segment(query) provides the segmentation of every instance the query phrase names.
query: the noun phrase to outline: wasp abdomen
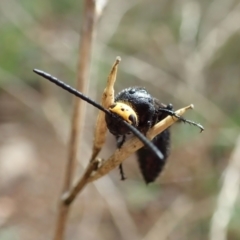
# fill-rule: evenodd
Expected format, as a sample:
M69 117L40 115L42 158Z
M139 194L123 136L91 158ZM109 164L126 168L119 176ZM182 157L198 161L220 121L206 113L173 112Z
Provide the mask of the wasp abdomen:
M170 133L169 129L167 129L160 134L156 136L153 140L154 145L156 145L158 149L159 148L162 153L164 157L165 158L161 160L158 158L156 156L151 150L145 147L142 148L137 151L138 161L140 169L146 183L154 182L165 166L166 160L170 152Z

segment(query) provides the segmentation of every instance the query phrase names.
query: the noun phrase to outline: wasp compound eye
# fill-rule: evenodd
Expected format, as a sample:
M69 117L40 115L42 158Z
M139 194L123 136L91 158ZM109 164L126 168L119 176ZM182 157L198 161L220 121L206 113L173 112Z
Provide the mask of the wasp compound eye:
M132 107L125 103L119 102L117 102L115 103L109 107L109 111L116 114L125 120L125 121L134 126L137 126L138 124L138 117L136 113L133 109Z
M131 121L133 126L137 126L137 120L135 116L136 115L131 115L133 114L129 115L129 120Z

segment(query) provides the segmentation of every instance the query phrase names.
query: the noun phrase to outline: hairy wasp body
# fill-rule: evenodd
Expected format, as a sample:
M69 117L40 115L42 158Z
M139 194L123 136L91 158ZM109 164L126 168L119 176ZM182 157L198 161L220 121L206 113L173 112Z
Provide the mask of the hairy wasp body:
M145 135L150 128L170 114L169 113L173 113L173 108L171 104L167 105L167 106L161 103L155 98L152 97L144 88L140 87L133 87L122 90L115 98L115 104L108 109L114 112L123 118L123 119L131 121L133 126L137 128L139 131ZM146 183L153 182L162 170L166 162L166 160L169 154L170 144L170 133L169 129L167 129L155 137L152 141L155 146L160 150L163 155L163 159L159 159L151 150L146 147L144 147L137 151L138 161L140 169ZM125 135L131 132L125 126L121 126L121 123L115 123L109 115L106 115L106 120L109 131L117 138L118 147L121 147L125 139ZM124 179L124 176L121 177Z

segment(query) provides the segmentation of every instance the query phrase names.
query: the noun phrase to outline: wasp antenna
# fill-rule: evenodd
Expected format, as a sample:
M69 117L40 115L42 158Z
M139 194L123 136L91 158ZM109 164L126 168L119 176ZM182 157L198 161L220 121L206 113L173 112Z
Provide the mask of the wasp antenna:
M106 113L107 114L111 114L110 112L99 104L89 98L70 86L65 83L57 78L41 70L36 69L32 70L37 74L52 82L58 86L62 88L72 94L78 97L92 105L102 111Z
M125 121L122 122L130 129L132 133L144 143L144 145L148 147L152 152L156 154L156 155L160 160L164 159L164 157L161 151L148 139L140 132L134 127Z

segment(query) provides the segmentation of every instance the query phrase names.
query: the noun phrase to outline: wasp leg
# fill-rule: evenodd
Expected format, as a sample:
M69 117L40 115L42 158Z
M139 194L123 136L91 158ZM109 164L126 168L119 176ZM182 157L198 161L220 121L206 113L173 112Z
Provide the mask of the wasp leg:
M105 142L106 136L107 128L105 120L105 113L101 111L99 111L96 124L94 136L94 140L92 153L91 160L92 161L96 158L102 147ZM114 102L114 84L116 80L118 66L121 60L120 57L117 57L114 64L108 77L107 85L103 93L101 103L104 108L108 109Z
M117 148L121 148L126 139L126 136L124 135L122 136L118 136L116 137L117 143ZM123 164L122 163L119 165L119 169L121 178L122 181L126 179L123 168Z
M124 135L120 136L116 136L117 146L117 148L121 148L124 143L126 139L126 136Z
M196 123L190 120L188 120L180 116L173 111L173 110L165 108L160 108L159 111L166 113L170 116L178 118L178 119L184 123L187 123L191 125L196 126L199 128L200 128L200 132L204 131L204 129L202 125L198 123Z
M122 163L119 165L119 169L121 178L122 181L126 180L126 179L123 168L123 164Z

